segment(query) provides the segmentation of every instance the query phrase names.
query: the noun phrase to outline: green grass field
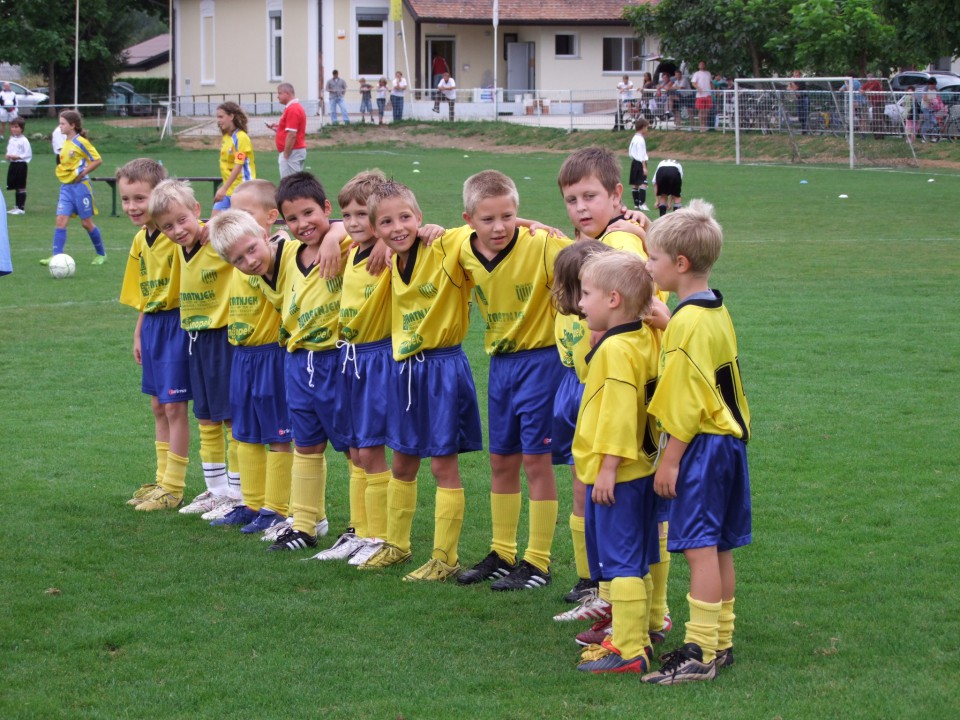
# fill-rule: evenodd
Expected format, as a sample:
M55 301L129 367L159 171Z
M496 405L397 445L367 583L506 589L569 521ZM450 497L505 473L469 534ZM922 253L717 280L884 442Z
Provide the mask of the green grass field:
M211 718L215 717L432 718L611 718L649 716L764 718L947 718L960 716L960 539L955 529L960 497L957 427L960 368L960 241L955 210L960 175L858 171L824 167L746 167L685 161L685 195L714 201L727 238L712 284L723 291L738 330L741 366L754 420L750 449L755 542L738 553L737 664L710 684L670 688L643 687L635 677L586 677L576 671L575 626L551 621L575 577L567 523L570 475L560 471L561 510L555 541L554 584L545 590L502 596L482 587L407 585L400 570L377 575L264 551L265 544L187 516L134 513L123 501L153 474L152 418L130 350L135 314L116 302L133 228L125 218L99 217L110 262L91 268L92 249L78 222L71 222L67 250L78 262L76 277L55 282L36 261L49 254L57 189L47 145L35 142L27 216L8 218L15 273L0 279L0 552L4 567L0 591L0 718ZM377 166L415 188L428 221L452 226L460 221L460 183L472 172L494 166L517 179L523 215L567 227L555 180L561 154L348 149L311 151L308 162L333 194L357 170ZM477 452L461 460L468 505L460 556L469 564L486 555L489 538L487 455ZM118 136L96 141L106 160L101 176L145 151L180 175L216 175L216 150L188 152L150 142L144 151ZM433 495L429 473L422 473L414 539L415 562L427 559L432 539ZM331 455L327 505L333 533L346 524L346 478L342 461ZM669 593L675 628L667 648L682 641L687 575L683 559L675 556ZM486 367L476 324L467 343L483 405ZM259 175L277 180L275 155L261 153ZM202 482L195 450L188 477L188 493L200 491ZM98 184L99 205L109 213L109 192ZM206 185L197 189L206 212L210 198Z

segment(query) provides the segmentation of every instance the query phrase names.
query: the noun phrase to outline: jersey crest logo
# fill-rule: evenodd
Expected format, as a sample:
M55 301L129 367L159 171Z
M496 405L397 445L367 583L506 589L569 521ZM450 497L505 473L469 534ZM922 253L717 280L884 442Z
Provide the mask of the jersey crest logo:
M174 254L173 256L172 254L167 256L167 260L168 268L172 268L173 263L174 259Z
M364 298L369 299L373 294L376 288L376 285L366 285L364 289Z
M418 290L421 295L426 298L434 297L438 294L438 290L436 286L432 283L425 283L425 284L418 286Z
M488 301L485 295L479 285L475 286L474 290L478 298L483 305L489 305Z
M146 276L147 270L144 258L140 255L139 262L139 273L141 277Z
M206 284L211 284L215 283L218 277L218 272L215 270L201 270L201 281Z
M326 281L326 286L328 290L331 294L335 294L341 292L343 281L342 276L337 276Z
M527 302L530 298L532 294L532 283L526 283L515 286L516 297L522 302Z
M259 276L248 276L247 281L250 287L255 289L260 287L260 280Z
M564 330L561 340L561 344L564 349L572 352L572 348L582 340L585 335L583 324L577 323L576 322L570 330Z

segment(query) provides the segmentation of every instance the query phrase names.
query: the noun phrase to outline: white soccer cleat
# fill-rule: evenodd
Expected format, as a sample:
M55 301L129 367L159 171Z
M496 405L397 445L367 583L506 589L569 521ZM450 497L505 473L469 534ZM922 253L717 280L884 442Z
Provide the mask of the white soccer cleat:
M278 523L270 528L264 531L261 538L261 541L270 542L275 542L279 537L283 533L292 526L293 522L292 516L287 518L282 522Z
M219 502L212 508L200 516L205 520L214 520L223 518L228 514L236 507L243 502L226 496L215 496L219 498Z
M589 620L594 622L611 617L611 605L607 602L599 597L595 592L591 592L581 601L579 605L567 611L555 615L553 619L558 622Z
M323 561L338 560L346 560L364 546L364 541L360 538L350 529L348 531L340 535L331 547L314 555L312 559Z
M385 541L379 538L372 537L360 539L363 544L348 560L348 565L358 566L364 563L380 550L380 548L384 545Z
M225 497L218 495L209 490L205 490L194 498L190 503L179 510L180 514L201 514L209 511L216 507Z

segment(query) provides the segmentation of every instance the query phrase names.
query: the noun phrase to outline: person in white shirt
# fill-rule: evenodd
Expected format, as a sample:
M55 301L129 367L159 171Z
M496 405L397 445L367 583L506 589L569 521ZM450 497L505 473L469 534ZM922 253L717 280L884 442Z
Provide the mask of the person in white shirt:
M647 186L647 164L648 158L645 139L646 133L649 127L649 121L645 118L641 117L635 121L635 133L629 147L629 154L631 158L631 164L629 182L631 186L635 209L643 211L650 211L645 201Z
M4 139L7 133L9 122L18 117L17 108L17 94L12 90L9 82L3 82L3 91L0 91L0 140Z
M624 75L621 82L617 83L618 97L618 103L617 114L615 122L614 130L619 130L624 129L625 125L623 119L625 114L632 114L634 99L634 85L628 75Z
M437 84L437 94L433 110L434 112L439 113L439 108L441 100L447 102L450 122L454 120L454 106L456 99L456 84L449 72L444 72L441 79Z
M58 126L53 131L51 135L51 143L54 155L55 155L55 165L59 165L59 159L60 153L66 140L66 136Z
M403 120L403 115L404 103L408 84L401 71L397 70L395 74L390 95L390 100L393 113L393 121L396 122Z
M701 61L698 66L698 71L693 74L691 82L696 91L695 100L695 107L698 112L699 118L699 127L701 132L705 132L707 128L706 122L708 113L713 108L712 95L712 77L709 71L706 70L705 62Z
M23 134L25 125L24 120L19 117L10 120L10 137L7 145L5 157L9 163L7 177L7 189L15 191L15 207L7 212L12 215L25 215L25 207L28 164L32 158L32 150L29 141Z

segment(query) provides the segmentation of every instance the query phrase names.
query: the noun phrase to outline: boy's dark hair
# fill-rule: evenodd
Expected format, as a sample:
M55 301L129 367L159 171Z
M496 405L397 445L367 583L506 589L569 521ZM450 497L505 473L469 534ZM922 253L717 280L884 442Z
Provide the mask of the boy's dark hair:
M19 116L9 121L9 125L19 127L22 131L25 127L25 122L23 118Z
M561 314L582 317L579 305L581 295L580 282L580 272L584 262L593 255L613 250L613 248L595 240L581 240L566 247L559 252L555 260L554 271L554 280L552 294L555 307Z
M636 120L635 125L635 131L640 131L650 126L649 122L645 117L641 117Z
M117 180L124 179L130 182L144 182L154 188L167 178L167 172L163 165L157 161L150 158L137 158L130 161L116 171L115 176Z
M621 167L611 151L598 147L588 147L575 151L564 161L558 176L558 184L561 190L575 184L588 177L595 176L609 193L613 193L620 182Z
M324 189L320 181L309 172L298 172L287 176L282 179L276 193L277 206L282 215L284 203L303 198L315 200L320 207L325 207L328 200Z

